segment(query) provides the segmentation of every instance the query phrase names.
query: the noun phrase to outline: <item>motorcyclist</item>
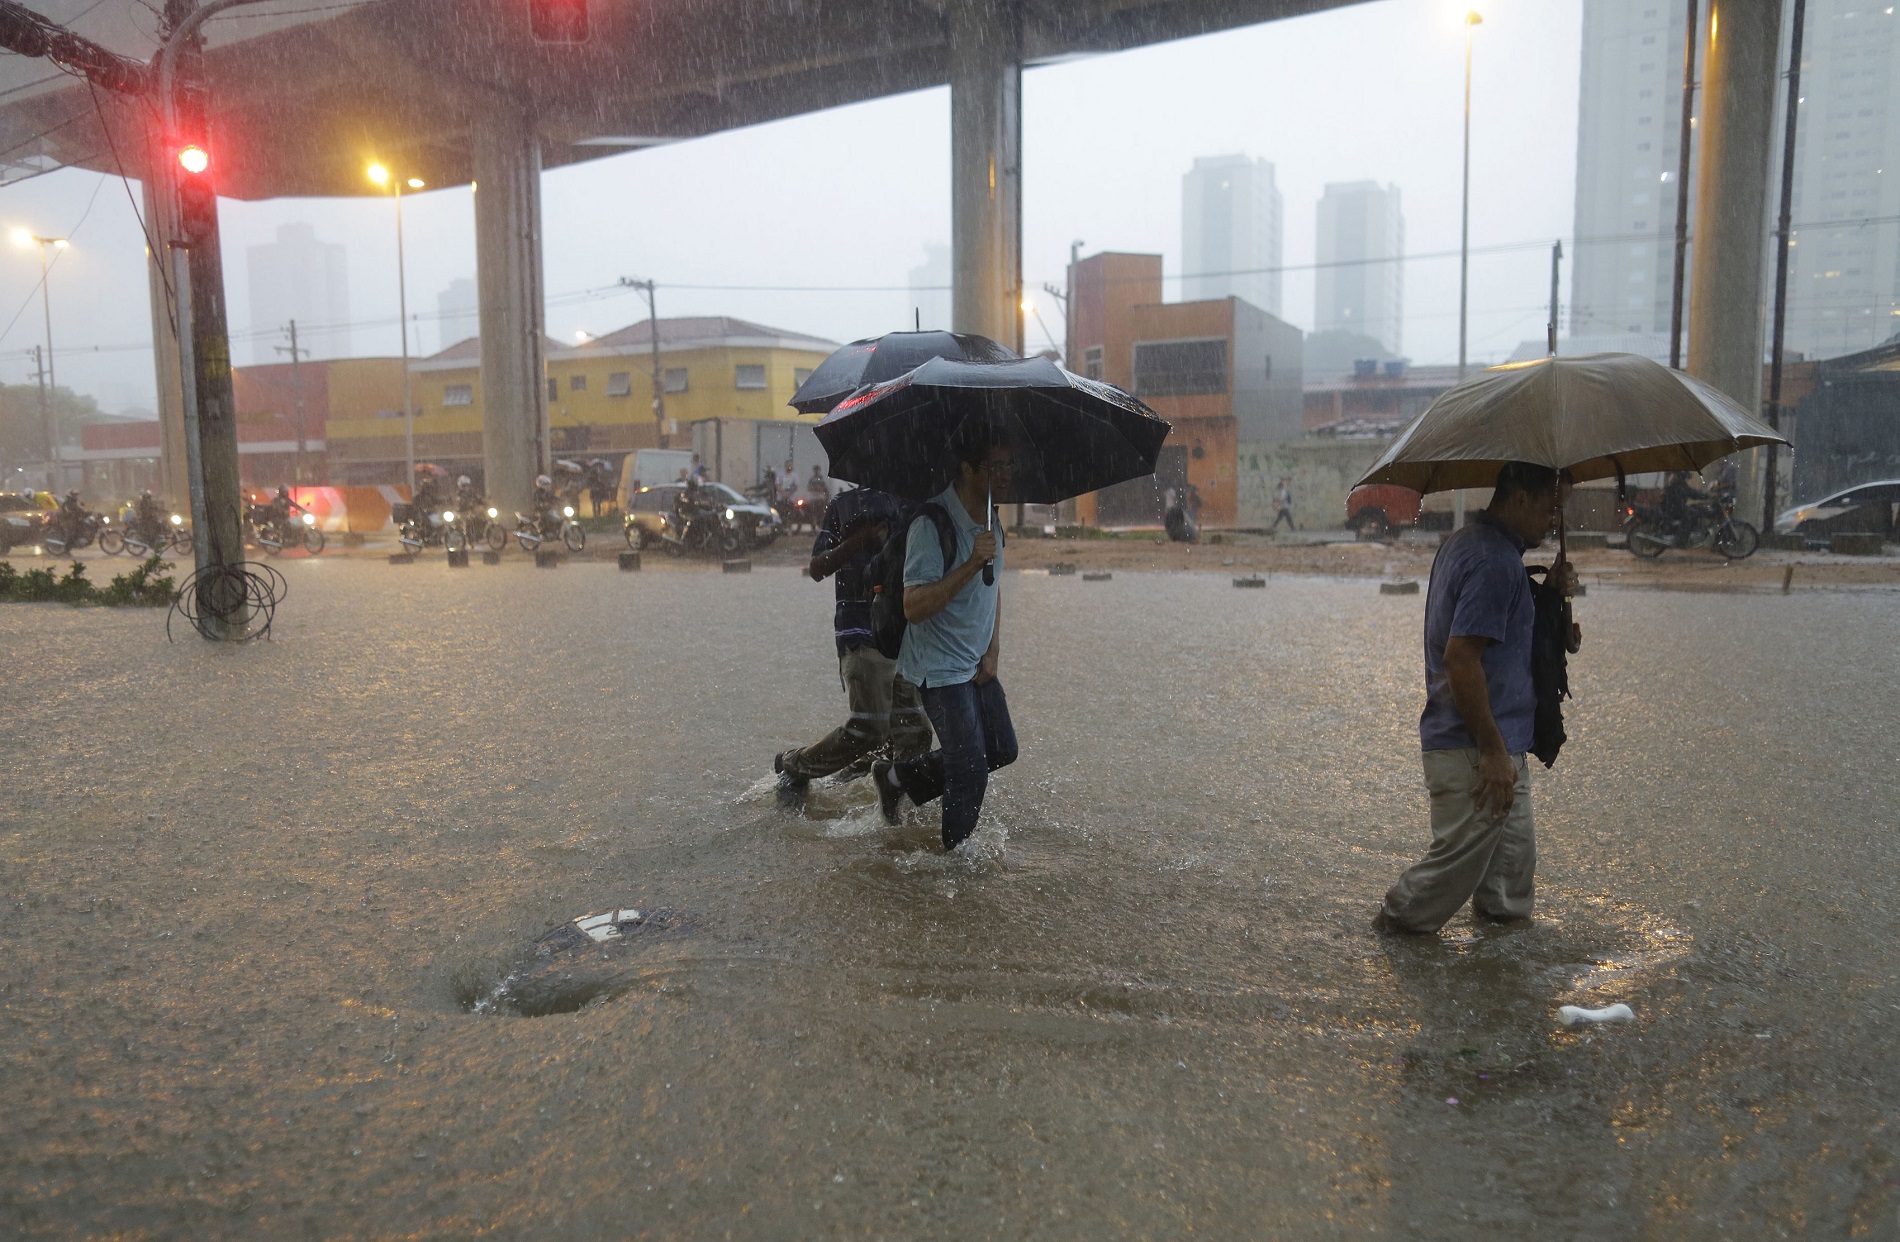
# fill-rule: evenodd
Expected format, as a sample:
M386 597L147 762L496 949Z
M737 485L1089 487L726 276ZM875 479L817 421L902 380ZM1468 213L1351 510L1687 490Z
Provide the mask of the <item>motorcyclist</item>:
M67 492L60 502L55 515L56 528L70 539L78 534L87 515L76 488Z
M457 490L455 502L455 508L458 514L470 516L482 513L485 508L485 500L473 485L470 476L462 475L457 478Z
M1707 494L1690 483L1690 472L1684 470L1672 472L1666 481L1661 497L1661 515L1673 533L1680 535L1686 529L1690 507L1693 502L1707 500Z
M134 521L137 533L147 540L153 539L162 531L164 524L164 512L149 488L143 490L135 502L134 509Z
M266 508L266 515L267 520L281 527L288 525L293 511L301 511L301 507L292 498L286 485L280 485Z
M418 468L412 491L412 502L419 515L431 513L440 506L436 479L433 473Z
M563 504L562 498L549 474L537 475L531 506L532 510L545 535L560 530L562 519L561 509Z

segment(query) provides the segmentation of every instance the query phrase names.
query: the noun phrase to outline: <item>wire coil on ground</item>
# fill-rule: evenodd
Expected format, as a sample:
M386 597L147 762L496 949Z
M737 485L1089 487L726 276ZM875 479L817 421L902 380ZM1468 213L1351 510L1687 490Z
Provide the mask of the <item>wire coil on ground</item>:
M182 616L202 638L213 641L245 642L269 636L276 606L288 596L287 580L274 568L262 563L238 562L195 571L178 587L167 622L167 640L173 640L172 623Z

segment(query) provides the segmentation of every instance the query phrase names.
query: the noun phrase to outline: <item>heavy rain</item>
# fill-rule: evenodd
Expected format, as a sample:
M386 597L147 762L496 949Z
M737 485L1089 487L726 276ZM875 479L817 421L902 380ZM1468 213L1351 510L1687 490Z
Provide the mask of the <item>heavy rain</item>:
M0 0L0 697L7 741L0 815L0 1233L19 1238L1900 1236L1896 926L1900 444L1900 186L1900 120L1880 101L1900 53L1900 17L1843 0L1381 0L1377 3L706 0Z

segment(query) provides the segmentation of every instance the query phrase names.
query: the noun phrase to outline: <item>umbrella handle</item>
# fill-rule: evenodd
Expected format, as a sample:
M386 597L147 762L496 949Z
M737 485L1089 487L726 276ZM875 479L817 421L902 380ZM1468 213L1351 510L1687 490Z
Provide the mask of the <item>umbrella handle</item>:
M986 529L994 534L994 512L993 485L986 497ZM994 585L994 574L993 561L986 561L983 566L982 575L984 586Z

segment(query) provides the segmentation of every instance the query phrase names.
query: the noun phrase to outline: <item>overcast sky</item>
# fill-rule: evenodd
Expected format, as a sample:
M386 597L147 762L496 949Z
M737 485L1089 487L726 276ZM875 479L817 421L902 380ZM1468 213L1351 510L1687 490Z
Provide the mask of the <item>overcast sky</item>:
M1239 152L1273 161L1286 206L1284 262L1294 267L1314 261L1315 205L1326 182L1370 179L1400 187L1407 232L1404 352L1418 362L1455 361L1463 5L1441 0L1384 0L1322 14L1029 71L1025 80L1025 279L1030 288L1062 283L1069 245L1163 254L1170 300L1179 297L1181 178L1197 156ZM841 341L909 325L908 273L949 237L949 93L933 89L549 172L543 189L549 333L571 341L577 329L601 333L645 317L642 298L599 291L622 275L658 279L661 316L724 313ZM1472 358L1496 360L1544 330L1549 240L1568 235L1572 224L1581 0L1481 0L1473 89L1472 248L1534 244L1472 259ZM149 309L139 226L120 180L69 170L0 189L0 226L73 237L50 281L58 382L98 397L105 409L153 405ZM354 354L398 352L394 221L386 199L224 202L222 222L235 359L250 361L246 251L295 221L348 248ZM462 189L420 194L404 202L411 317L434 315L438 290L475 270L470 192ZM25 382L43 332L34 252L3 245L0 260L0 380ZM1311 329L1315 288L1309 270L1285 276L1283 317ZM896 286L896 290L835 293L699 288L710 286ZM438 328L430 318L412 327L411 350L434 350ZM1063 336L1060 304L1038 296L1049 333ZM841 159L882 160L847 182L838 178ZM1029 347L1046 344L1032 318Z

